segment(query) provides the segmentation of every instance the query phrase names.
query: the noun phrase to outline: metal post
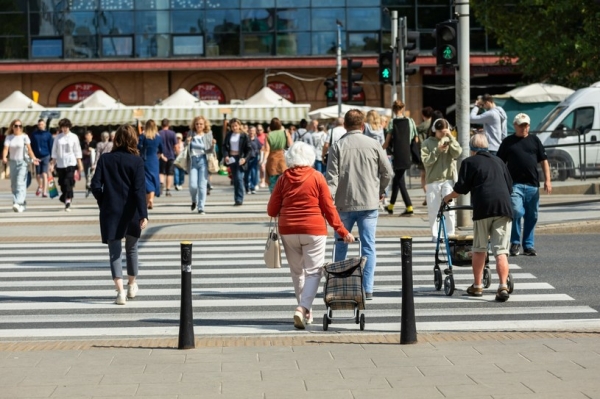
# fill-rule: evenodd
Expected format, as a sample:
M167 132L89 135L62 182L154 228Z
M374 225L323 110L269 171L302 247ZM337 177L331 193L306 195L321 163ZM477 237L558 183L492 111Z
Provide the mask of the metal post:
M456 86L457 122L458 140L462 148L462 153L458 160L458 168L460 164L470 153L469 145L470 133L470 111L469 107L470 99L470 39L470 31L469 2L463 1L456 4L456 12L458 15L458 34L459 46L458 53L459 66L456 72ZM470 210L459 210L457 217L457 226L464 227L471 225ZM458 200L458 206L470 205L470 198L466 196L460 196Z
M342 76L341 72L342 68L342 48L341 33L342 23L338 19L337 24L337 59L336 71L337 77L337 95L338 113L338 117L342 117ZM348 94L350 100L351 93Z
M192 257L192 242L180 242L181 262L181 309L180 314L179 337L178 349L191 349L195 348L194 328L192 300L192 275L191 271Z
M405 54L404 50L406 46L407 40L407 34L406 17L402 17L399 21L399 28L398 49L400 57L400 71L401 93L401 100L405 105Z
M413 344L417 343L417 337L413 290L412 267L412 237L402 237L401 242L402 281L402 302L401 325L400 344Z
M391 36L392 58L392 82L391 101L392 105L397 99L397 47L398 25L398 11L391 11L391 24L392 22L391 31Z

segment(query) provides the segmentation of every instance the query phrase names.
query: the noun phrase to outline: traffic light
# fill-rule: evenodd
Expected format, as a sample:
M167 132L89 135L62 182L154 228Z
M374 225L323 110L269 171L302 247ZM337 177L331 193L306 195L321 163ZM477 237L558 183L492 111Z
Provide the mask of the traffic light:
M379 54L379 60L378 62L379 66L379 70L378 74L380 82L385 83L389 83L393 82L392 70L393 62L393 52L388 50L388 51Z
M417 47L417 41L419 37L419 32L413 31L408 32L404 32L403 42L404 60L405 64L404 73L405 76L409 76L414 74L418 72L418 67L410 67L410 64L416 61L419 51L416 47Z
M355 82L362 80L363 73L356 71L358 69L362 67L363 63L362 61L354 61L348 57L347 62L347 92L348 94L347 101L352 101L354 96L363 92L363 88L359 85Z
M325 80L324 85L326 88L325 95L328 101L333 101L335 97L336 91L336 82L334 78L329 78Z
M436 58L436 62L437 66L444 66L449 65L454 66L458 66L458 22L455 20L449 20L436 25L435 35L436 41L436 47L434 51Z

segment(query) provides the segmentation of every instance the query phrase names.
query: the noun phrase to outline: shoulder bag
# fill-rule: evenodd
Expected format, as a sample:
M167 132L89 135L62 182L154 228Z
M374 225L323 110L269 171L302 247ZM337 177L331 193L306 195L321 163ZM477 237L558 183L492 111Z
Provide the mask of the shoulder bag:
M183 148L177 157L174 162L174 165L178 168L184 171L187 171L189 167L189 151L190 143Z
M268 237L265 245L264 256L264 260L267 268L281 268L281 246L279 240L278 226L278 222L277 218L271 218L270 220Z

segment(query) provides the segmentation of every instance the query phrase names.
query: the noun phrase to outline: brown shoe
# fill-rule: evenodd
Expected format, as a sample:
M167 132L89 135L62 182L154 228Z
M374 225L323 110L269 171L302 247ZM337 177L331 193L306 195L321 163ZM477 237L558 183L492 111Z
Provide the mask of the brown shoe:
M483 292L483 288L475 288L474 285L469 286L466 291L469 296L480 297L481 297Z

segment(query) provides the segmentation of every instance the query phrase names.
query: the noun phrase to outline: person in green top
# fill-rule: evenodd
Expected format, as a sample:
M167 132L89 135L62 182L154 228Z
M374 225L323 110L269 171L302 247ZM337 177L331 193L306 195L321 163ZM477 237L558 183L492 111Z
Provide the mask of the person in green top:
M273 118L271 121L269 126L270 130L265 141L265 145L263 149L266 161L266 175L270 192L272 192L279 177L287 168L284 156L284 150L290 147L293 143L291 135L289 131L283 129L281 122L278 118Z

